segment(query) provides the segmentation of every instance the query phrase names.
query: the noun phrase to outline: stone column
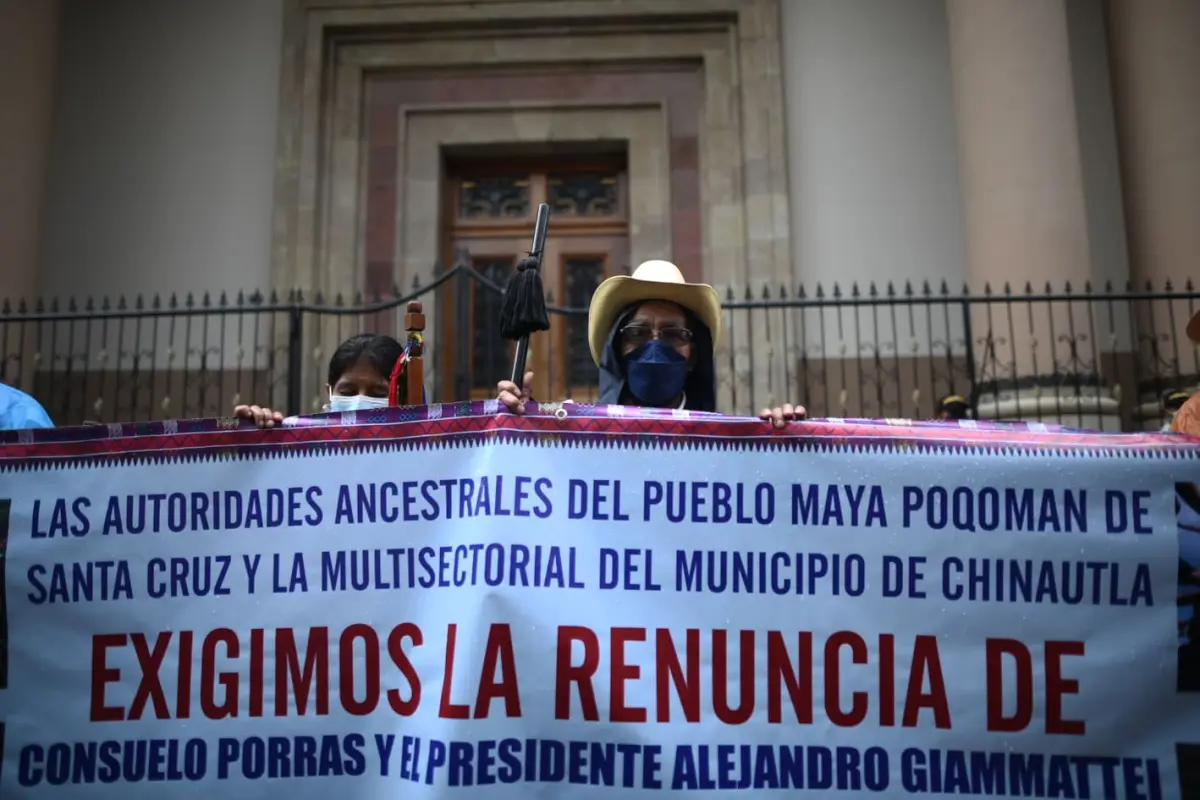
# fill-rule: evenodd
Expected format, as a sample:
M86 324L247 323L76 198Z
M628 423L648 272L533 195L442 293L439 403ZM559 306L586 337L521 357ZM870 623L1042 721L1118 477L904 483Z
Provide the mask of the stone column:
M37 275L53 105L58 36L59 3L55 0L0 0L0 183L0 302L7 300L15 307L20 300L32 301L38 292ZM22 338L19 323L10 322L0 340L8 342L0 354L0 376L6 382L30 391L33 365L32 348L35 332L32 325L27 325Z
M1008 283L1016 294L1024 294L1027 282L1040 294L1050 285L1060 293L1068 283L1079 292L1092 274L1065 0L947 0L962 191L966 224L970 282L973 293L982 293L986 284L999 293ZM1013 302L972 307L972 332L976 378L980 382L979 415L984 418L1061 419L1065 424L1114 427L1114 422L1097 419L1117 410L1111 397L1102 402L1091 385L1099 371L1098 346L1084 303Z
M1200 4L1195 0L1108 0L1108 29L1123 183L1123 196L1132 276L1138 288L1163 289L1168 282L1181 289L1189 278L1197 284L1200 253ZM1182 332L1190 311L1188 301L1143 301L1137 310L1139 410L1150 428L1161 424L1161 394L1169 388L1195 388L1199 362Z

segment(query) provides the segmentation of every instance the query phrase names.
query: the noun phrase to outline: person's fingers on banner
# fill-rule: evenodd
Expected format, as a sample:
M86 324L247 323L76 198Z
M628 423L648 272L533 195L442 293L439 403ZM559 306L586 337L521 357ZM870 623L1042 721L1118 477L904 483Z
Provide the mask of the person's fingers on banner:
M532 389L534 376L533 372L526 372L523 381L523 389L518 388L512 381L502 380L497 385L497 400L511 412L515 414L523 414L525 410L525 402L532 399Z
M763 409L760 413L759 418L771 422L776 429L784 429L789 422L805 420L807 415L806 409L800 405L785 404L771 409Z
M269 408L256 405L240 405L235 407L234 412L235 417L253 421L259 428L271 428L282 423L284 417L282 413Z

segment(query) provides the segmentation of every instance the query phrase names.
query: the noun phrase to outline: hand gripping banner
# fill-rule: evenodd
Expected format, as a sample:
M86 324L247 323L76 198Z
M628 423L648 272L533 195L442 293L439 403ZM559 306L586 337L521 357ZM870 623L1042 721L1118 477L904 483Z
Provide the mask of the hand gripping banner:
M705 796L760 790L818 797L1197 798L1200 757L1200 444L1172 435L1101 435L1051 429L818 420L777 432L760 420L588 406L545 407L523 417L500 414L492 402L326 415L263 431L220 420L9 433L0 447L0 523L4 544L0 704L3 798L586 798Z

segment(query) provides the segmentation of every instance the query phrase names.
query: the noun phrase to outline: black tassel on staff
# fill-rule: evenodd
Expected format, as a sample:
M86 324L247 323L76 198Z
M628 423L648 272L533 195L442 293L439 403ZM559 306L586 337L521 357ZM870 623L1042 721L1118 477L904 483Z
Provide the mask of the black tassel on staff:
M542 203L538 209L531 251L518 262L516 271L507 282L503 304L500 315L501 336L507 340L517 342L511 381L522 389L530 335L550 328L540 270L546 238L550 208L548 204Z

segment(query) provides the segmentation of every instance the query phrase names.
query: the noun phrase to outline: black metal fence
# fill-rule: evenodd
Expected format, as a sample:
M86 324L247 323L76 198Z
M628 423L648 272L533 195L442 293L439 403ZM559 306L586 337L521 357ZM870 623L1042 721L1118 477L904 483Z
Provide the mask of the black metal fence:
M946 285L906 284L809 290L783 286L719 287L725 299L724 332L717 356L721 409L744 414L784 402L803 402L814 417L932 417L937 397L952 392L968 397L980 419L1028 419L1109 430L1158 428L1163 422L1162 394L1196 385L1200 358L1182 332L1200 297L1193 287L1023 287L969 293ZM422 300L427 314L426 385L431 403L488 397L509 369L509 348L497 335L501 290L497 276L477 272L464 260L429 283L383 298L247 294L3 304L0 308L0 379L37 396L58 424L129 421L224 415L237 403L273 405L294 413L312 413L324 406L326 360L339 342L363 330L402 336L406 303ZM553 329L534 338L530 365L538 374L539 397L583 401L594 398L596 372L587 348L587 308L558 306L550 297ZM589 296L587 285L568 299Z

